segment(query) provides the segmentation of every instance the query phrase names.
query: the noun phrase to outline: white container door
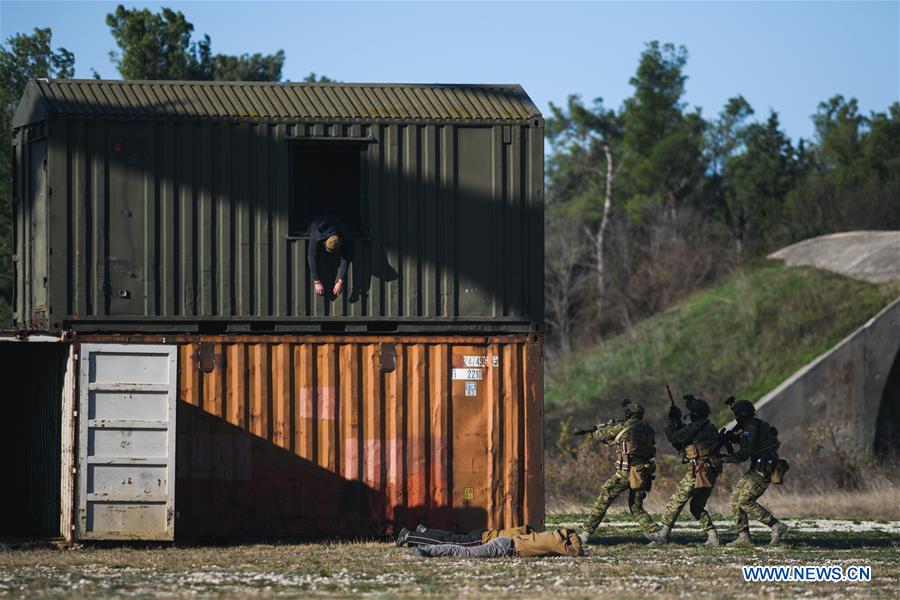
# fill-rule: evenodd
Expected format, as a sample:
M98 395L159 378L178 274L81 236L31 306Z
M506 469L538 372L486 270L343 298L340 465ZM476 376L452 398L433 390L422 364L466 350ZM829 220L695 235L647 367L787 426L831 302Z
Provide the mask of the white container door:
M77 537L81 539L136 540L172 540L174 535L175 433L177 360L177 345L82 344L80 348L79 399L79 448Z

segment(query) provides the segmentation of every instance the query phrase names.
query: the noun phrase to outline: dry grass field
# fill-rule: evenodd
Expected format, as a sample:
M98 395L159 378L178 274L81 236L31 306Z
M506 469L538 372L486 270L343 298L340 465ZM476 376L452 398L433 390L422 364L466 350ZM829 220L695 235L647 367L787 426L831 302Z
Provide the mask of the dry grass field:
M873 597L895 598L900 596L900 525L899 521L800 519L788 520L793 529L786 548L765 547L768 532L753 530L759 546L751 550L713 549L702 547L700 532L686 519L679 522L674 545L659 547L647 546L627 516L617 512L596 534L585 558L503 559L484 561L412 558L407 550L386 542L298 543L213 546L140 547L132 546L89 546L70 549L30 548L4 548L0 553L0 597L202 597L339 596L420 597L424 596L559 597L674 598L679 597L784 598L800 596L822 598ZM873 570L871 583L747 583L742 580L740 566L745 565L867 565ZM555 515L547 525L575 525L582 515ZM730 534L726 518L719 514L720 529Z

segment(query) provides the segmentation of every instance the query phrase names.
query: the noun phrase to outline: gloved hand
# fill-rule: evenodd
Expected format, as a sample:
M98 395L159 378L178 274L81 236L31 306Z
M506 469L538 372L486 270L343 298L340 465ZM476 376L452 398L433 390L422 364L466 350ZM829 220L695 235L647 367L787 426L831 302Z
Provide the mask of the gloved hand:
M682 417L682 412L676 405L671 405L668 414L668 418L673 421L681 421Z

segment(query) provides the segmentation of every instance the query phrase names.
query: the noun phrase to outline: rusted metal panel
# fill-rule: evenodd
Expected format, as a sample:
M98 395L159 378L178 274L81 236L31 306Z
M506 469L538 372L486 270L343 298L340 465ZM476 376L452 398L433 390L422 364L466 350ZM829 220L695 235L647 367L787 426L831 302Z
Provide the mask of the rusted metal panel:
M501 527L526 522L543 527L541 336L297 336L252 335L98 336L83 336L82 342L163 343L178 347L178 432L176 470L176 539L377 535L422 522L449 528Z
M389 95L391 86L348 86L370 104L380 97L385 103L359 114L393 109L398 116L392 119L331 117L313 122L297 116L236 121L217 115L226 109L208 103L209 117L152 120L144 108L123 119L108 110L40 113L44 121L15 130L16 327L31 330L223 332L261 331L348 332L539 332L543 326L543 122L539 115L514 121L452 120L473 112L513 110L506 96L498 100L483 90L462 94L442 85ZM293 181L295 147L330 142L359 144L360 208L351 209L361 231L353 233L354 256L342 296L316 296L307 264L304 200ZM220 94L218 86L180 87L177 81L151 84L161 99L165 89ZM348 93L331 90L329 106L353 106ZM322 264L325 287L330 290L336 265ZM141 85L121 82L134 99ZM49 185L47 196L35 196L30 190ZM246 100L262 104L259 87ZM46 152L47 176L37 169ZM422 114L445 115L441 118L417 118Z
M79 539L122 540L174 540L175 454L177 348L171 345L153 344L82 344L80 348L79 405L79 431L78 504L75 535Z

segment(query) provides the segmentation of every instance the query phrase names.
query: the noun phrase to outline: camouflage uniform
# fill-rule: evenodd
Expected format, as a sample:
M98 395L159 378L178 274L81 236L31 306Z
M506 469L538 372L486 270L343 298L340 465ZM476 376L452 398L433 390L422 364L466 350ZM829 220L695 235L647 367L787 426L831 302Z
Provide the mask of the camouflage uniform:
M651 427L642 421L643 409L634 402L625 406L632 415L622 422L600 425L593 435L602 443L617 446L616 471L603 485L590 513L584 524L584 529L590 536L604 518L610 505L623 491L628 490L628 504L632 516L646 534L656 532L658 527L654 520L643 508L643 502L649 487L649 473L654 469L653 460L655 453L654 441L655 433ZM648 470L648 484L641 489L631 489L629 481L629 471L632 466Z
M665 433L674 447L683 452L683 459L690 463L684 476L677 485L665 508L660 522L665 526L672 527L686 504L690 502L690 511L693 517L698 520L703 531L715 530L710 514L705 507L712 492L715 481L721 470L721 462L717 459L709 456L718 439L718 432L709 420L704 418L686 425L671 423ZM703 468L710 487L698 487L697 473Z
M731 503L734 521L738 533L749 531L748 516L771 527L779 522L768 510L756 501L768 488L773 470L778 459L777 451L780 444L770 425L754 417L749 419L742 425L739 435L740 449L725 460L737 463L750 459L749 471L739 480L731 497Z

